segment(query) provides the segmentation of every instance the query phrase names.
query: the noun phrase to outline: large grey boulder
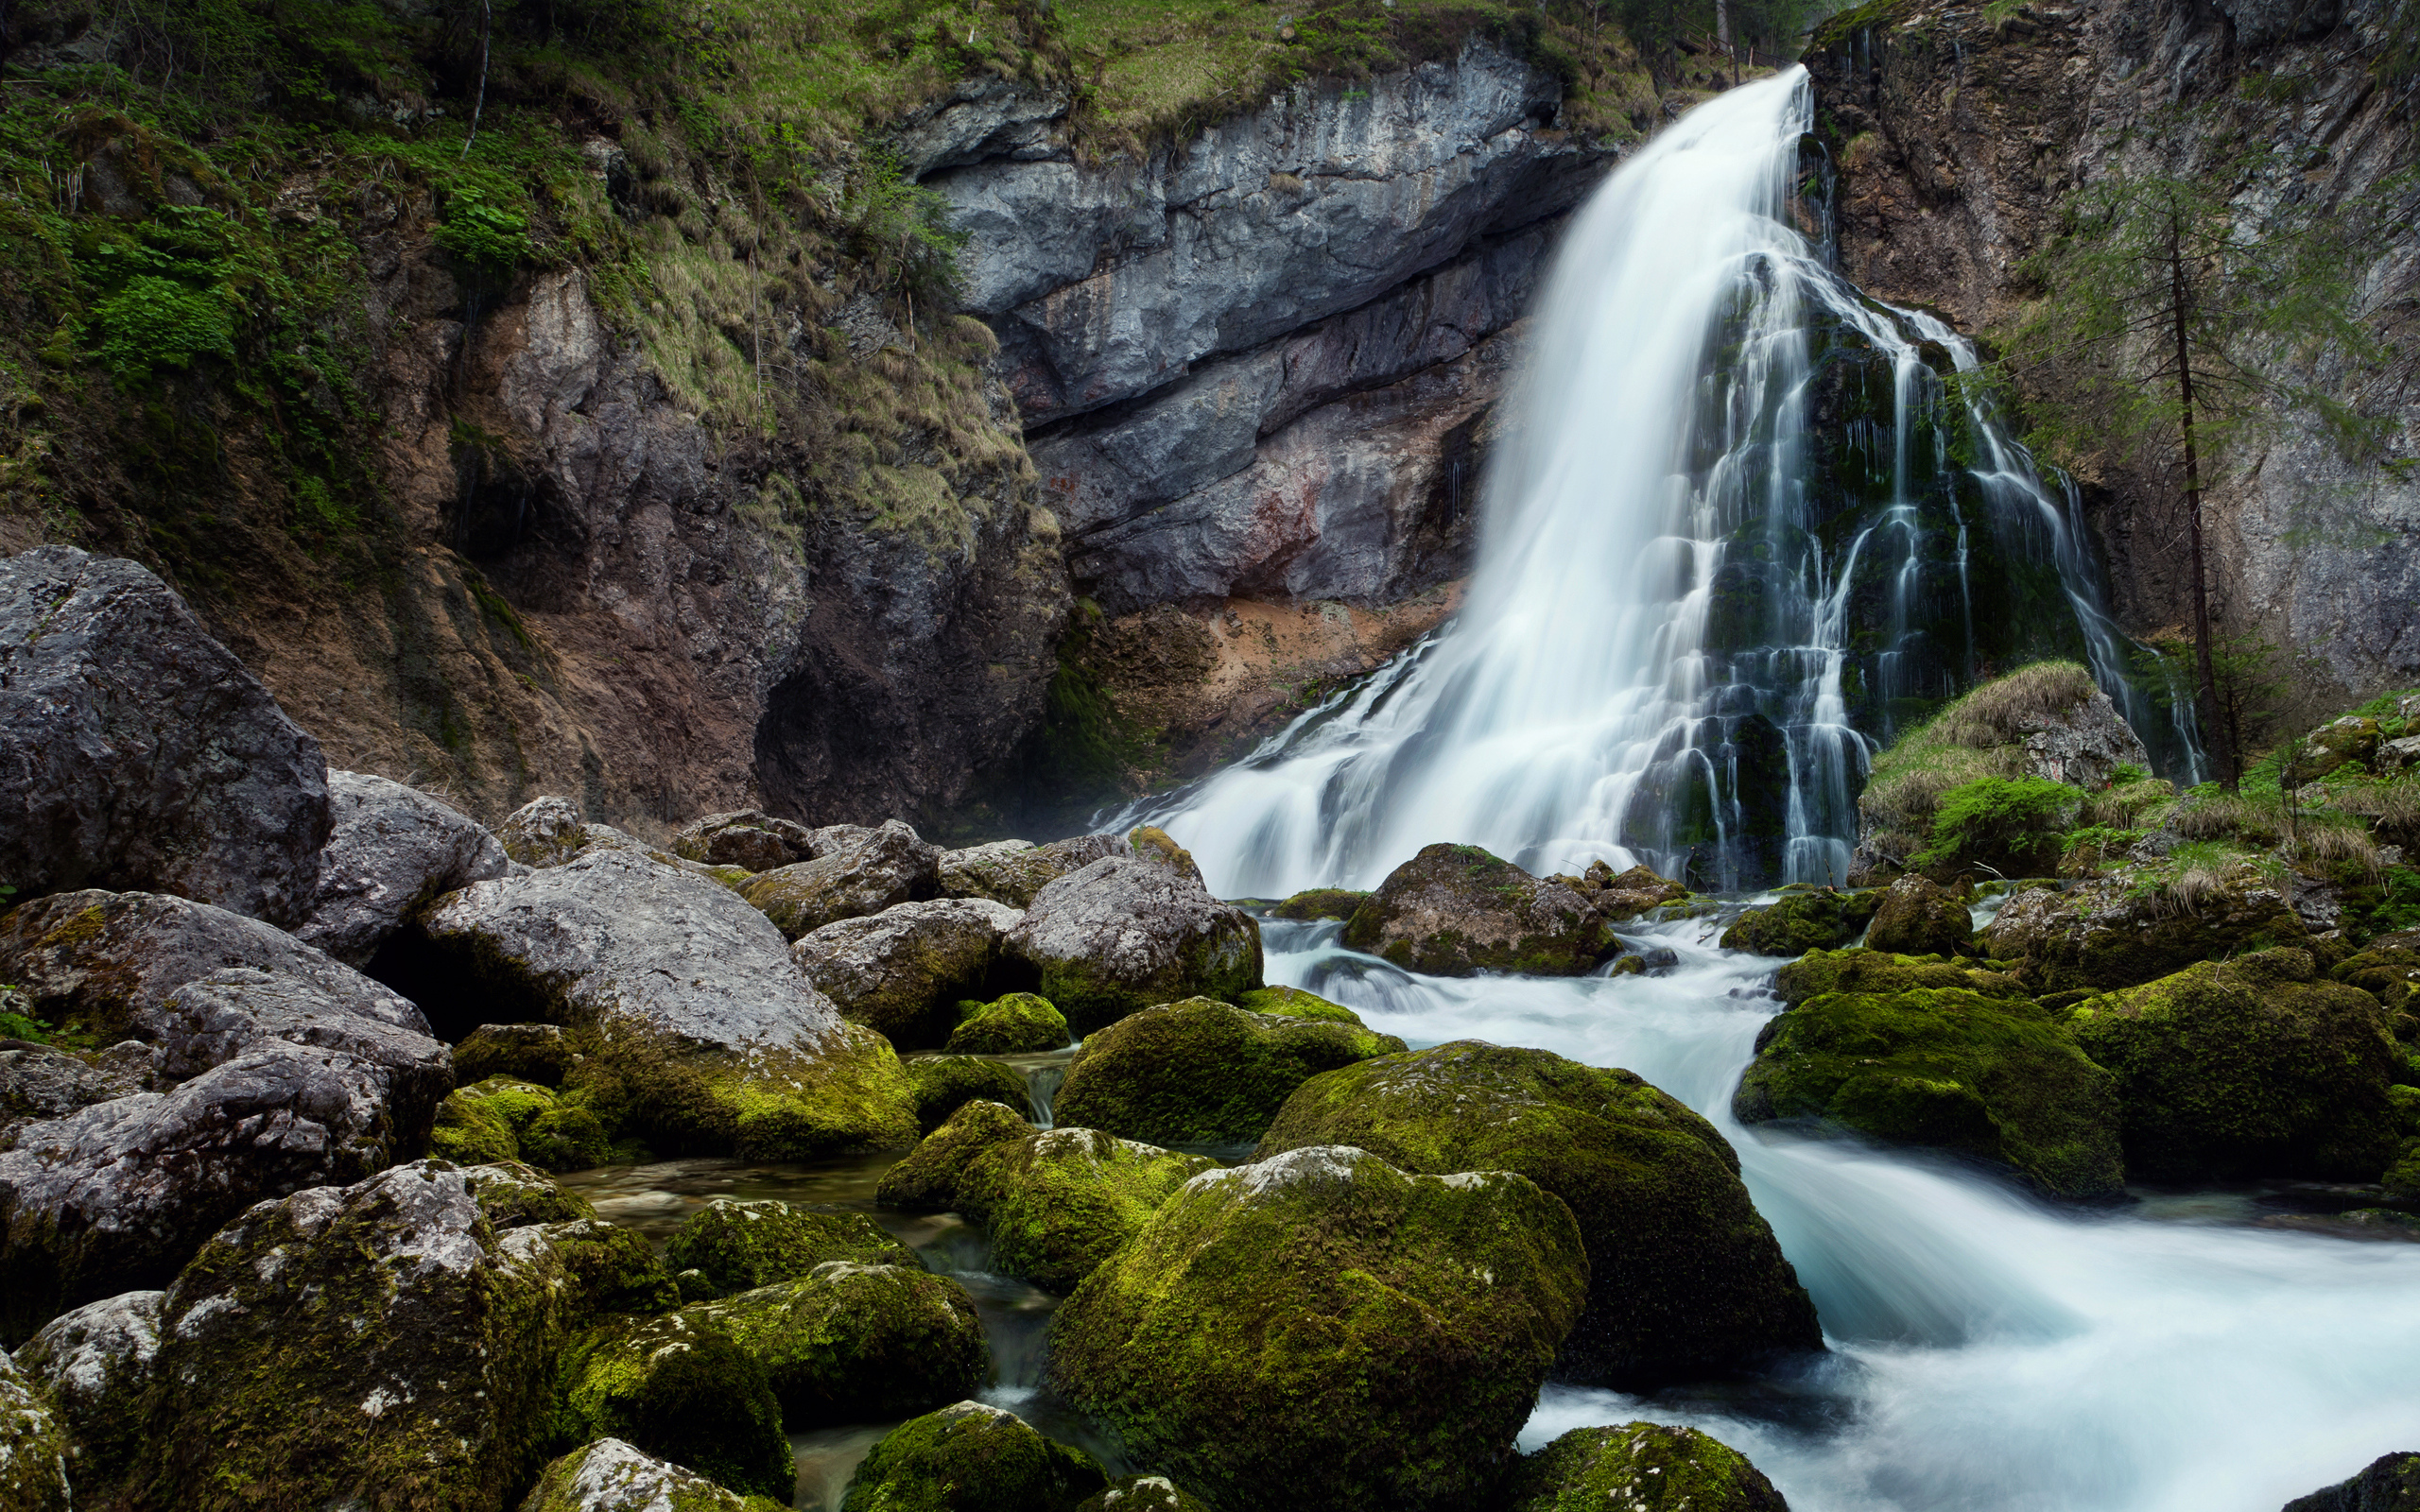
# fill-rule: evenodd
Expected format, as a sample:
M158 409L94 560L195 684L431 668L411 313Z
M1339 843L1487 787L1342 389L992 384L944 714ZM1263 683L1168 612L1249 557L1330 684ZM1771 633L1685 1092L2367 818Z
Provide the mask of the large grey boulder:
M48 1403L5 1354L0 1354L0 1504L15 1512L66 1512L71 1503L66 1435Z
M1542 880L1476 846L1442 844L1429 845L1395 869L1348 920L1340 939L1350 948L1379 954L1399 967L1433 975L1468 976L1484 970L1558 975L1584 975L1620 950L1610 923L1584 892L1552 880Z
M152 1067L149 1048L131 1042L127 1054L112 1056L96 1064L95 1060L43 1044L22 1041L0 1041L0 1149L12 1141L16 1130L28 1123L62 1117L87 1106L147 1090Z
M815 859L762 873L740 885L740 894L772 919L786 937L793 939L836 920L869 916L908 902L932 899L938 893L940 850L923 840L905 823L892 819L877 829L836 825L813 832Z
M297 937L350 966L364 967L411 913L445 892L510 873L510 862L498 839L475 821L416 789L373 774L330 771L328 780L336 829L320 858L319 885L307 917L294 929Z
M1038 992L1057 1006L1079 1035L1089 1033L1141 1008L1197 995L1231 1002L1262 986L1263 958L1258 925L1249 915L1212 897L1188 855L1152 852L1105 856L1043 886L1005 946L1038 975Z
M746 1512L747 1499L682 1467L646 1453L621 1438L605 1437L584 1446L547 1465L532 1493L521 1504L521 1512Z
M331 832L326 765L318 743L285 715L266 688L211 636L176 593L140 564L48 545L0 561L0 874L26 896L90 886L163 891L211 902L282 925L300 919L315 894L320 850Z
M735 867L754 873L811 859L814 853L812 832L794 821L779 818L757 809L710 815L692 822L675 835L670 849L680 858L718 867Z
M846 1018L877 1030L902 1049L939 1048L949 1037L959 1000L985 998L1005 936L1024 919L1021 911L984 900L948 899L899 904L870 917L838 920L802 936L791 952L807 982L829 997Z
M130 1462L139 1442L144 1394L150 1383L158 1350L163 1291L129 1292L88 1304L52 1320L15 1352L16 1366L43 1390L64 1430L73 1480L85 1485L115 1479Z
M563 864L474 885L440 901L420 926L432 979L448 984L446 1002L431 1004L441 1022L470 1024L499 1017L555 1022L586 1035L579 1074L672 1143L784 1156L913 1143L913 1091L888 1043L842 1016L800 972L778 928L734 892L675 867L613 848L590 848Z
M1107 856L1132 854L1132 848L1123 835L1097 833L1038 846L1014 839L942 853L939 863L940 891L946 897L987 899L1023 910L1048 883Z
M216 1509L257 1505L261 1487L276 1487L279 1504L498 1512L539 1470L556 1358L566 1340L624 1290L619 1273L575 1263L594 1248L581 1204L525 1166L459 1167L422 1160L349 1187L319 1187L253 1208L216 1234L170 1286L162 1303L157 1374L138 1456L122 1486L120 1504ZM643 1246L617 1252L629 1265L647 1262Z

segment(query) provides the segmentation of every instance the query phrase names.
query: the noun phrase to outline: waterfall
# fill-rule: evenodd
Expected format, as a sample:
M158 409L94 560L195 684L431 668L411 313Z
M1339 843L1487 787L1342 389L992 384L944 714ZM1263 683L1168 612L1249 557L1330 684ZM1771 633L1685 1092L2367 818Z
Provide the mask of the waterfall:
M1812 104L1797 69L1717 95L1665 130L1607 181L1574 218L1533 318L1530 355L1482 489L1482 544L1462 611L1453 624L1200 785L1129 814L1176 828L1215 886L1229 894L1277 895L1318 884L1370 886L1422 845L1442 838L1483 845L1536 872L1639 861L1713 891L1844 878L1857 831L1855 798L1876 746L1989 672L2049 654L2084 659L2141 729L2147 720L2067 492L2051 488L1980 398L1950 396L1944 375L1976 367L1972 347L1932 317L1881 305L1841 280L1791 221L1801 176L1824 173L1804 145Z

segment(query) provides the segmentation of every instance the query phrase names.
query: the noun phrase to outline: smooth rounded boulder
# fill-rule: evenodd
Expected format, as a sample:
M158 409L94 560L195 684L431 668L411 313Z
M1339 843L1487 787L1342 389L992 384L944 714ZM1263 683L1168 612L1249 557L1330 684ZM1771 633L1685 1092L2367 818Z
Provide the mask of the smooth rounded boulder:
M1317 1145L1193 1177L1078 1289L1052 1322L1050 1379L1071 1400L1113 1425L1132 1453L1229 1512L1270 1512L1309 1505L1347 1512L1413 1512L1479 1504L1492 1486L1588 1292L1588 1258L1569 1208L1525 1177L1499 1170L1412 1176L1360 1149Z
M1347 948L1374 954L1404 969L1431 975L1466 976L1484 971L1543 975L1579 975L1593 971L1619 949L1610 924L1582 893L1562 884L1546 882L1474 845L1431 844L1388 875L1375 893L1352 915L1340 937Z
M1786 1499L1744 1455L1694 1428L1634 1422L1617 1426L1573 1430L1516 1462L1495 1504L1497 1512L1602 1512L1609 1507L1630 1512L1789 1512Z
M430 1137L430 1153L461 1163L524 1161L548 1171L586 1170L605 1163L612 1154L607 1133L599 1120L578 1094L561 1097L547 1087L499 1074L456 1089L440 1106Z
M1991 973L1866 950L1808 956L1777 973L1787 1006L1758 1036L1758 1054L1734 1094L1734 1114L1745 1125L1789 1119L1835 1125L1881 1141L1953 1151L2010 1168L2053 1196L2083 1199L2113 1196L2123 1184L2117 1083L2077 1043L2058 1014L2022 995L2014 983Z
M985 1100L1015 1108L1028 1108L1031 1100L1026 1078L1011 1067L994 1059L963 1055L909 1057L904 1064L915 1091L920 1126L927 1135L971 1101Z
M990 1350L971 1297L960 1283L917 1267L835 1261L817 1266L808 1276L683 1309L692 1322L725 1332L764 1368L780 1405L785 1431L911 1417L966 1398L988 1383L991 1367Z
M797 1208L773 1200L754 1201L718 1198L692 1215L665 1243L666 1263L673 1271L699 1271L718 1295L730 1295L804 1278L824 1263L838 1260L876 1265L922 1266L913 1252L863 1213L825 1211Z
M299 939L351 966L367 970L378 950L419 909L449 891L509 874L510 862L498 839L474 820L418 790L373 774L334 771L328 773L334 831L320 856L317 886L306 915L293 931Z
M617 1437L645 1452L688 1468L735 1491L787 1500L795 1485L796 1469L770 1380L762 1363L721 1330L688 1310L650 1318L618 1318L601 1324L567 1346L561 1358L562 1404L554 1429L573 1440Z
M2127 1166L2137 1177L2160 1180L2281 1177L2372 1181L2395 1160L2401 1141L2390 1085L2405 1068L2377 999L2356 988L2321 979L2308 951L2282 948L2195 966L2152 983L2088 999L2075 1007L2069 1022L2082 1050L2115 1075Z
M1078 1035L1087 1035L1135 1010L1198 994L1227 1000L1263 986L1259 926L1248 914L1212 898L1189 857L1154 850L1106 856L1047 884L1034 896L1023 920L1008 937L1006 951L1030 967L1037 979L1036 991L1056 1005Z
M935 899L939 890L939 850L922 840L908 825L893 819L875 829L838 825L814 832L815 858L756 874L740 885L738 893L774 922L785 937L792 940L838 920L874 915L903 903Z
M1072 1033L1063 1015L1046 999L1031 993L1011 993L990 1003L961 1002L958 1006L959 1021L950 1033L944 1048L953 1055L1007 1055L1040 1053L1061 1049L1072 1042Z
M1299 1016L1253 1013L1225 1003L1199 997L1133 1013L1088 1038L1074 1059L1053 1102L1055 1120L1155 1144L1233 1144L1258 1140L1295 1089L1315 1075L1407 1048L1402 1040L1350 1024Z
M1582 1382L1637 1384L1740 1367L1783 1350L1819 1349L1823 1341L1812 1303L1738 1177L1736 1155L1712 1124L1628 1071L1585 1066L1545 1051L1465 1041L1366 1061L1307 1081L1289 1098L1254 1153L1259 1160L1308 1145L1351 1144L1406 1170L1442 1176L1469 1169L1515 1171L1567 1205L1586 1247L1591 1280L1585 1307L1562 1347L1558 1374Z
M1786 888L1777 902L1747 911L1723 933L1719 943L1723 948L1763 955L1796 956L1806 951L1838 949L1854 943L1876 915L1881 896L1872 891L1843 892L1831 887Z
M327 765L318 742L285 715L264 685L216 640L168 584L138 563L53 544L0 559L0 875L24 898L89 887L171 893L285 927L307 913L319 887L320 853L332 832Z
M951 1036L962 1000L984 995L994 974L1004 937L1023 919L1018 911L983 900L940 900L899 904L873 915L830 922L797 938L790 950L805 980L830 999L847 1019L875 1029L902 1050L940 1048Z
M1863 942L1870 950L1906 955L1971 954L1975 933L1969 909L1947 890L1922 875L1910 874L1895 881L1882 896Z
M876 1443L860 1465L842 1501L842 1512L1064 1512L1106 1485L1106 1476L1090 1455L1052 1441L1007 1410L965 1400L901 1425Z

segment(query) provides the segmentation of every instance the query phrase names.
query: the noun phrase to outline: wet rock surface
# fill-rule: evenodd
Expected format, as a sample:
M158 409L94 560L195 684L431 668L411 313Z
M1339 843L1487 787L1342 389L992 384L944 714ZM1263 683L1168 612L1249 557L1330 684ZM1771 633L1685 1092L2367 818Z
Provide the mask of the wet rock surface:
M1002 1512L1046 1512L1073 1505L1104 1487L1107 1478L1091 1455L1054 1442L1007 1410L966 1400L908 1422L889 1434L869 1452L843 1503L843 1512L884 1512L890 1508L994 1509Z
M796 1280L740 1293L725 1300L696 1304L683 1313L700 1327L722 1330L764 1368L782 1410L784 1430L793 1433L822 1425L882 1421L915 1416L964 1399L987 1383L993 1364L980 1320L963 1284L911 1265L831 1261Z
M1543 881L1475 846L1431 844L1389 875L1375 894L1352 916L1342 936L1344 945L1381 955L1400 967L1432 975L1465 976L1482 971L1518 971L1545 975L1579 975L1593 970L1619 949L1610 925L1581 892L1558 883Z
M1881 897L1863 943L1874 951L1906 955L1956 954L1972 951L1975 932L1969 908L1955 897L1926 877L1911 875L1896 880Z
M92 887L173 893L285 926L304 917L318 889L320 850L331 832L327 765L317 742L288 718L256 678L209 633L175 592L140 564L47 545L0 560L0 870L24 896Z
M1720 936L1721 947L1756 954L1796 956L1809 950L1834 950L1855 943L1876 916L1883 898L1873 892L1843 892L1828 887L1812 888L1787 892L1775 904L1748 911Z
M1239 1144L1258 1140L1297 1088L1313 1076L1374 1057L1403 1052L1403 1040L1372 1032L1359 1023L1251 1012L1225 1003L1198 998L1142 1010L1087 1038L1053 1101L1055 1118L1066 1124L1157 1144Z
M1743 1455L1696 1429L1634 1421L1620 1426L1573 1430L1517 1462L1498 1504L1507 1512L1594 1512L1608 1505L1654 1512L1789 1512L1786 1499Z
M781 1203L717 1200L688 1219L665 1244L666 1263L677 1272L697 1272L715 1296L730 1295L806 1278L826 1263L844 1262L870 1266L921 1268L915 1254L864 1214L803 1211Z

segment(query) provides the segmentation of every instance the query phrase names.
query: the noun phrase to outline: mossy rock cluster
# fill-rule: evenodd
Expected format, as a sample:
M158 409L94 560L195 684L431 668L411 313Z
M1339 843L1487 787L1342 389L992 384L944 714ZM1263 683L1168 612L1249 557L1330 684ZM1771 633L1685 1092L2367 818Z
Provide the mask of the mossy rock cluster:
M1699 1430L1634 1421L1620 1426L1575 1429L1517 1462L1509 1474L1492 1512L1789 1512L1785 1498L1742 1454Z
M1073 1039L1066 1020L1048 1000L1031 993L1012 993L990 1003L961 1002L958 1006L959 1022L948 1037L944 1050L953 1055L1002 1055L1046 1052L1066 1047Z
M1864 943L1872 950L1908 955L1949 955L1973 954L1975 931L1970 911L1960 897L1925 877L1912 875L1899 879L1883 894L1870 922Z
M969 1104L885 1175L876 1194L882 1204L912 1211L955 1211L985 1227L993 1246L992 1267L1054 1291L1070 1292L1098 1265L1123 1246L1172 1192L1217 1162L1083 1128L1063 1126L1040 1132L1004 1106L978 1102Z
M1821 1333L1811 1302L1738 1177L1737 1157L1713 1125L1631 1072L1585 1066L1547 1052L1465 1041L1368 1060L1309 1080L1288 1100L1254 1154L1258 1160L1311 1146L1342 1145L1367 1150L1405 1171L1436 1175L1494 1170L1515 1172L1563 1201L1578 1223L1592 1275L1585 1308L1562 1346L1557 1371L1571 1380L1638 1384L1740 1367L1783 1350L1820 1349Z
M1981 936L1984 951L1992 958L2020 961L2023 978L2039 993L2085 988L2103 990L2153 981L2195 963L2269 948L2305 944L2309 933L2279 886L2248 864L2215 878L2206 891L2188 899L2178 896L2162 877L2126 868L2063 892L2046 887L2023 891L2004 905Z
M1870 890L1851 891L1811 886L1787 888L1776 903L1745 912L1720 938L1720 947L1756 954L1795 956L1811 950L1833 950L1851 945L1862 935L1881 904L1881 894Z
M823 1045L812 1052L765 1048L746 1053L701 1050L626 1027L575 1029L570 1040L579 1058L565 1072L565 1094L579 1093L617 1143L635 1141L658 1156L734 1154L749 1160L793 1160L909 1146L918 1136L917 1092L892 1046L874 1030L844 1022L826 1031Z
M580 1095L560 1096L547 1087L498 1074L457 1090L440 1104L430 1137L430 1153L466 1165L522 1160L554 1172L585 1169L605 1163L613 1155L607 1130Z
M1483 971L1543 975L1577 975L1591 971L1619 950L1610 923L1580 891L1557 883L1546 882L1475 845L1429 845L1389 875L1377 891L1353 913L1340 937L1347 948L1377 954L1398 967L1430 975L1467 976Z
M716 1296L726 1296L807 1277L827 1262L843 1261L860 1264L922 1268L915 1253L863 1213L825 1211L795 1208L780 1202L717 1199L687 1219L666 1242L665 1262L674 1272L698 1272Z
M2372 1181L2396 1160L2402 1144L2390 1087L2406 1069L2377 999L2354 987L2321 979L2308 950L2278 949L2201 964L2147 985L2091 998L2071 1011L2075 1040L2118 1079L2128 1168L2139 1177L2166 1181L2260 1175Z
M725 1332L763 1367L781 1409L784 1429L793 1434L811 1427L908 1417L968 1397L988 1383L992 1361L980 1320L963 1285L916 1267L836 1261L820 1265L806 1278L743 1292L726 1299L694 1304L683 1314L699 1327Z
M1030 1099L1026 1078L1011 1067L997 1060L967 1054L911 1057L903 1063L915 1091L917 1118L922 1131L928 1134L969 1102L985 1100L1014 1108L1028 1107Z
M1090 1276L1057 1314L1051 1332L1050 1378L1072 1400L1109 1422L1132 1454L1228 1512L1315 1506L1344 1512L1414 1512L1476 1504L1484 1495L1587 1297L1589 1262L1569 1209L1526 1177L1505 1172L1409 1176L1364 1150L1313 1146L1190 1181Z
M1106 1488L1107 1477L1091 1455L1052 1441L1011 1412L966 1400L900 1425L875 1444L858 1469L842 1502L842 1512L1066 1512Z
M1197 998L1142 1010L1091 1036L1076 1057L1054 1101L1055 1116L1067 1124L1157 1144L1234 1144L1258 1140L1296 1088L1322 1073L1406 1048L1401 1039L1373 1033L1357 1023L1296 1015L1265 1015L1206 999Z
M1837 1125L1878 1140L1961 1152L2012 1168L2052 1194L2074 1198L2112 1196L2123 1184L2117 1083L2079 1047L2058 1015L1986 971L1866 952L1841 952L1785 968L1783 991L1792 1004L1768 1024L1734 1099L1734 1113L1745 1124L1801 1119Z

